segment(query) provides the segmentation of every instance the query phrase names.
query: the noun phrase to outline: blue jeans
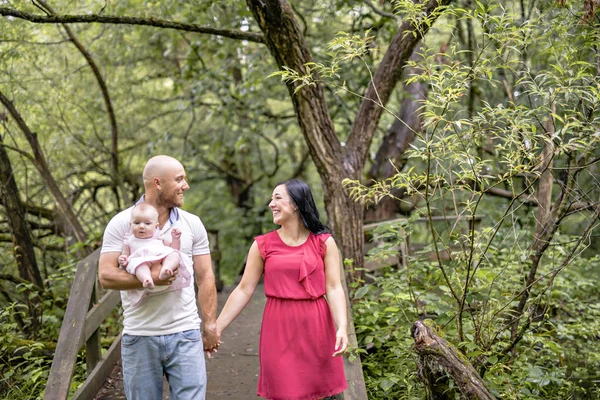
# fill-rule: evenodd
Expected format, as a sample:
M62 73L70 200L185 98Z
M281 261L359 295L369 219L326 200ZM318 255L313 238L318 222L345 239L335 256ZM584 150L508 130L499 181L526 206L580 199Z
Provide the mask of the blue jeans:
M204 400L206 393L206 372L202 338L199 328L169 335L157 336L136 336L124 334L121 342L124 387L127 400L162 400L163 373L170 384L170 400Z

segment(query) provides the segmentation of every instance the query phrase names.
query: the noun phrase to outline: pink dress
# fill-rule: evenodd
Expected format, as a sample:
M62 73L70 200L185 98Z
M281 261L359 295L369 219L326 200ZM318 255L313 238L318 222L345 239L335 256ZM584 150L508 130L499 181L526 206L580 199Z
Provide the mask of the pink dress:
M331 357L334 351L336 330L327 301L323 296L326 292L325 285L325 272L323 259L326 252L325 241L332 235L328 234L310 234L306 242L299 246L288 246L281 239L276 230L255 238L261 255L264 261L264 288L267 298L261 328L259 353L260 369L257 394L265 398L276 400L312 400L334 395L343 392L347 387L342 357Z
M130 249L130 254L126 268L129 273L134 274L136 269L141 265L145 263L151 264L162 261L166 256L174 252L178 252L180 256L180 261L179 272L174 282L169 286L158 286L152 289L140 289L127 291L132 305L137 305L142 300L147 297L168 292L169 291L181 289L190 285L192 281L192 277L191 273L192 265L191 259L180 252L164 244L163 240L159 238L159 230L152 238L141 239L136 238L131 234L126 235L124 242Z

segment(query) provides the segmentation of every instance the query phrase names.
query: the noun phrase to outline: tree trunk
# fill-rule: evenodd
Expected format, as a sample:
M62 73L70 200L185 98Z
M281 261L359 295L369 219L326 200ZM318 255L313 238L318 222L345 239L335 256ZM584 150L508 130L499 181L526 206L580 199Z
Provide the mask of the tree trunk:
M34 164L41 175L49 191L54 198L60 211L72 230L72 233L79 242L85 242L87 237L85 232L78 220L71 206L63 195L48 167L46 160L35 133L31 131L10 100L0 91L0 101L7 109L12 116L31 146L34 156Z
M461 393L466 399L487 400L493 400L497 398L492 395L484 381L464 356L442 338L424 321L417 321L412 325L411 333L415 342L414 347L419 356L419 368L421 376L427 387L428 399L444 399L449 386L439 387L436 381L436 371L442 370L451 376Z
M2 144L2 137L0 137L0 192L13 237L15 256L18 265L20 277L42 288L44 287L43 280L36 261L31 231L25 219L26 212L20 197L18 189L13 173L11 163L5 148Z
M308 85L298 90L297 83L289 82L287 84L300 127L323 184L324 198L330 224L345 258L352 258L356 266L362 266L362 207L350 200L342 185L343 178L359 179L362 168L356 168L345 162L341 143L335 134L333 122L330 117L322 85L317 81L315 85ZM312 57L290 5L284 0L247 0L248 5L265 36L265 41L279 68L287 67L302 74L306 74L305 64L312 62ZM353 273L354 267L348 274L349 281L353 281L358 277Z
M13 241L13 247L20 277L25 280L32 283L41 288L45 287L37 263L32 238L31 231L25 219L25 209L20 197L17 185L14 177L10 160L3 144L2 138L0 135L0 195L2 198L12 235ZM36 335L39 328L39 322L37 304L39 304L28 295L32 292L28 289L22 294L28 307L30 318L32 322L30 330L24 331L28 335Z
M402 73L403 68L413 53L416 46L434 23L443 8L452 2L452 0L428 0L425 5L420 18L417 22L418 26L415 26L413 20L404 21L400 26L397 33L391 42L370 83L353 124L347 143L349 162L354 166L363 167L374 134L384 109Z
M531 246L531 254L530 258L531 264L524 288L520 297L519 303L513 313L513 320L511 326L511 341L514 342L519 338L519 321L524 312L526 304L530 296L531 289L536 279L537 271L540 267L543 254L547 247L557 228L553 220L552 199L552 188L554 181L552 173L552 164L554 149L554 144L551 138L554 132L554 122L552 117L549 117L545 124L546 135L549 139L543 145L538 170L541 174L539 180L536 194L536 198L538 205L536 212L536 222L533 242Z

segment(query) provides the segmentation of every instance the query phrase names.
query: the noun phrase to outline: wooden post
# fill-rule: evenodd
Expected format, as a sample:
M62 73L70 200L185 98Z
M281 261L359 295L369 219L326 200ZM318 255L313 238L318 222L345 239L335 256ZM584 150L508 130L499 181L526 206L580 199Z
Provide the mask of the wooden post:
M88 376L91 372L97 365L101 358L101 342L99 325L87 341L86 339L86 376ZM98 284L96 279L93 287L91 296L89 304L89 309L92 309L96 304L98 300Z
M344 400L367 400L367 395L360 357L358 354L354 361L350 361L347 356L344 356L344 365L348 387L346 391L344 391ZM352 310L350 301L342 255L340 253L341 267L341 279L346 299L349 347L358 348L357 339L353 321Z
M121 356L121 349L120 345L121 339L121 334L119 334L106 353L99 361L92 370L88 370L85 381L73 396L72 400L88 400L94 398L97 392L101 389L109 375ZM109 290L92 309L88 311L85 321L84 335L82 339L87 340L98 331L99 326L120 302L120 291Z

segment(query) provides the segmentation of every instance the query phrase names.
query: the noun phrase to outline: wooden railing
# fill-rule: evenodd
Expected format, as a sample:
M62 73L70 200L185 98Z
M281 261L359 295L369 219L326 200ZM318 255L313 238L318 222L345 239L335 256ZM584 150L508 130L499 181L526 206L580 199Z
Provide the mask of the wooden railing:
M120 302L120 295L118 291L109 291L97 302L98 287L97 278L98 261L100 253L98 249L79 263L72 286L56 349L44 395L44 400L57 400L67 399L78 353L81 347L85 344L86 348L86 365L89 372L84 383L71 398L76 399L91 399L103 385L104 381L120 357L120 335L116 338L104 357L101 352L99 327L109 314Z
M116 338L103 356L101 347L100 326L118 305L121 300L119 291L108 290L98 302L99 285L97 280L98 262L101 249L98 249L78 263L77 270L73 281L54 356L43 398L45 400L67 400L79 350L85 345L86 349L86 378L84 382L73 395L71 399L76 400L85 400L92 399L102 387L106 379L121 356L121 333ZM218 248L218 236L216 231L208 231L211 247L211 256L217 284L222 286L220 275L220 252Z
M392 265L405 266L409 255L421 250L425 247L425 244L411 242L410 237L407 237L405 242L395 247L396 254L382 259L371 260L365 261L365 268L369 271L375 271L383 267ZM459 222L467 222L469 230L473 227L477 228L482 220L482 216L434 216L430 218L419 218L414 220L414 223L422 224L437 223L447 223L451 222L455 224ZM363 232L365 233L374 231L377 227L397 224L407 221L406 217L399 218L376 222L363 225ZM364 243L364 250L365 254L370 250L382 244L375 238L373 240ZM448 250L440 250L440 256L443 260L448 258ZM427 255L433 262L437 256L433 251Z

